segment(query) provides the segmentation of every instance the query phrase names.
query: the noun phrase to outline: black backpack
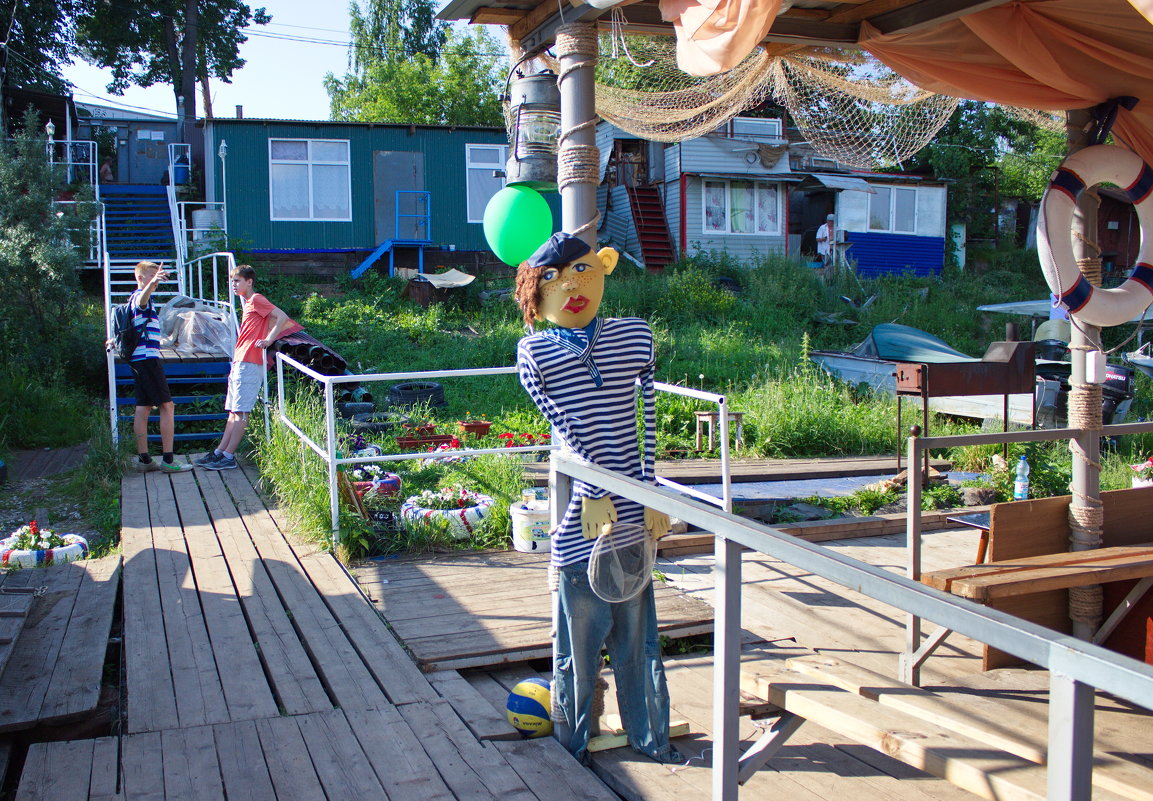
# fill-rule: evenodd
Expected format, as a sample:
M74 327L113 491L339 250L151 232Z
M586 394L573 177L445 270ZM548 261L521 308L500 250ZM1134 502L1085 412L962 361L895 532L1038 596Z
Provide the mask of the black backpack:
M114 307L112 313L112 349L121 360L130 361L133 354L141 339L140 331L134 323L135 319L134 304L131 300L127 303L121 304Z

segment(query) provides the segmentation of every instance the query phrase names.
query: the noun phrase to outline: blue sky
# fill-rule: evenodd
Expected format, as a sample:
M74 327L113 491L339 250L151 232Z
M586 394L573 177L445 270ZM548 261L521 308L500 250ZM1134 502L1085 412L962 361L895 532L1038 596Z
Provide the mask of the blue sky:
M347 66L348 18L346 4L341 0L319 3L314 0L249 0L252 7L265 7L273 19L270 25L250 28L248 42L241 46L241 54L249 63L233 75L231 85L214 79L211 83L214 114L219 117L234 117L236 105L243 105L245 117L328 120L328 98L321 82L328 71L342 76ZM127 104L141 109L175 115L175 100L170 86L131 87L122 96L110 95L104 90L109 81L109 72L79 62L64 71L64 76L75 84L75 99L79 102ZM198 115L203 112L199 90L197 91Z

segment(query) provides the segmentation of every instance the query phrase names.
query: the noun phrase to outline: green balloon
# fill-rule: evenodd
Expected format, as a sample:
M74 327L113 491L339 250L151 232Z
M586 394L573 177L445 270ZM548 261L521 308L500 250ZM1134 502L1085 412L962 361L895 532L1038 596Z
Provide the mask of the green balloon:
M501 260L512 266L517 266L526 259L550 237L553 225L552 212L543 196L532 188L516 185L503 188L493 196L487 205L483 217L483 229L490 248Z

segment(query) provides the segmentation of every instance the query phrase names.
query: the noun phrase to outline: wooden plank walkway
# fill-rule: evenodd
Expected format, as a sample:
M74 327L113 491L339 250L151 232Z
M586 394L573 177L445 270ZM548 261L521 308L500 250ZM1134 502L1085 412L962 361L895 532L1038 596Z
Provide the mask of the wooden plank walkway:
M389 559L358 564L352 573L424 670L494 665L551 656L552 599L547 584L548 554L532 554L509 551ZM656 594L659 633L676 638L712 632L712 607L658 582Z
M80 466L86 457L88 447L86 443L62 448L26 450L16 451L9 460L10 481L22 481L48 477L72 470Z
M77 719L93 712L98 706L106 652L119 586L120 556L34 569L16 570L0 574L0 593L17 593L17 598L27 599L25 592L34 594L23 627L11 648L0 678L0 733L27 729L42 723L59 723Z
M609 801L616 799L590 771L576 763L553 739L526 742L454 671L424 674L334 557L290 536L284 519L254 490L255 473L249 469L220 472L198 471L171 476L154 473L128 475L122 485L124 621L127 720L121 736L31 745L16 799L170 799L174 801L248 798L278 800L365 799L429 801L464 799L555 801L558 786L574 789L567 797Z

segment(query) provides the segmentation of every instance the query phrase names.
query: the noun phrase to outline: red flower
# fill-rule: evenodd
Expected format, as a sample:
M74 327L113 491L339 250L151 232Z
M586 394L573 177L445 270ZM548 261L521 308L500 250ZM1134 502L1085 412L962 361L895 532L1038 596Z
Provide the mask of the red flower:
M38 536L39 532L38 525L37 521L33 520L29 523L30 533L34 536Z

